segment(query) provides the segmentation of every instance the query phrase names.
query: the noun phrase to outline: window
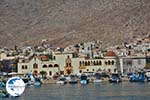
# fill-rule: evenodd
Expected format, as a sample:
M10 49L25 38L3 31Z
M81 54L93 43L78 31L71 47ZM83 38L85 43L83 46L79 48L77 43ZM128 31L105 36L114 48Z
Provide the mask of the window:
M112 65L114 65L114 61L112 61Z
M52 72L50 70L49 73L50 77L52 74Z
M88 61L88 66L90 66L90 61Z
M79 73L82 73L82 70L80 70Z
M96 62L94 60L94 65L96 65Z
M34 69L38 69L38 64L34 63L33 66Z
M86 60L85 62L85 66L89 65L88 64Z
M22 65L22 69L25 69L24 65Z
M80 60L79 65L80 67L82 64Z
M47 65L43 65L43 68L47 68Z
M89 69L86 70L89 71Z
M93 68L92 71L95 71Z
M27 66L28 65L25 65L25 69L28 69Z
M47 67L53 67L53 65L51 64Z
M105 61L105 65L107 65L107 61Z
M103 62L99 61L99 65L102 65L102 63Z
M82 63L83 67L85 65L83 60Z
M108 61L108 65L110 65L110 61Z
M100 62L96 61L96 65L99 65L99 63Z
M54 67L59 67L59 65L57 64L55 64Z

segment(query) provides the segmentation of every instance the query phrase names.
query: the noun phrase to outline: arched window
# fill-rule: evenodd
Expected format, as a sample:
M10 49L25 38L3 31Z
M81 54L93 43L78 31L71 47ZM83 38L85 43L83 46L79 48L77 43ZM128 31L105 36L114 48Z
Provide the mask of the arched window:
M54 64L54 67L59 67L59 65L58 64Z
M108 65L110 65L110 59L108 62Z
M82 64L81 60L79 63L79 66L83 65Z
M99 63L100 62L96 61L96 65L99 65Z
M83 60L82 63L83 67L85 64Z
M105 61L105 65L107 65L107 61Z
M33 69L38 69L38 64L34 63L33 65Z
M89 65L88 64L86 60L85 62L85 66Z
M49 75L51 76L52 75L52 71L49 71Z
M88 66L90 66L90 61L88 61Z
M103 62L99 61L99 65L102 65L102 63Z
M47 65L43 65L43 68L47 68Z
M50 63L48 67L50 67L50 68L54 66L51 64Z
M25 69L24 65L22 65L22 69Z
M114 65L114 61L110 62L113 64L111 65Z
M94 60L94 65L96 65L96 62Z

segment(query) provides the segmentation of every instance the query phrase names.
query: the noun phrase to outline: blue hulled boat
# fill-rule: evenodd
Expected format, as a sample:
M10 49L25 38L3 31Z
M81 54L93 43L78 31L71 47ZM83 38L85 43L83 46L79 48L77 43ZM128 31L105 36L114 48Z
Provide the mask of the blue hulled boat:
M144 72L139 72L137 73L135 75L135 73L131 75L130 76L129 78L130 82L145 82L146 79L145 76Z

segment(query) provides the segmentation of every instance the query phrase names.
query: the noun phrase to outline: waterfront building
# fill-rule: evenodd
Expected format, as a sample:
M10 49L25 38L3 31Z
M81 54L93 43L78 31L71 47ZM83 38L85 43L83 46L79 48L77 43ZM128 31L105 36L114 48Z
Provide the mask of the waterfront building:
M47 74L47 76L52 76L58 73L59 71L59 65L54 61L56 60L49 59L47 55L42 55L40 56L35 56L30 59L20 59L18 63L18 72L19 74L32 73L35 75L39 74L41 70L42 71L45 71Z
M20 59L18 63L18 73L23 74L31 72L31 73L35 74L39 74L41 70L42 71L46 71L48 77L49 75L50 77L56 74L63 74L67 75L72 74L77 74L88 73L86 74L94 73L99 70L103 70L114 73L115 72L117 72L117 64L116 55L111 55L111 54L109 51L104 58L92 59L87 59L84 57L73 57L73 54L69 53L54 53L53 55L53 59L49 59L46 55L36 56L35 56L30 59Z
M144 56L129 56L127 57L123 57L121 58L122 62L121 66L123 69L123 73L126 74L132 72L138 71L145 68L147 62L146 61L146 57Z

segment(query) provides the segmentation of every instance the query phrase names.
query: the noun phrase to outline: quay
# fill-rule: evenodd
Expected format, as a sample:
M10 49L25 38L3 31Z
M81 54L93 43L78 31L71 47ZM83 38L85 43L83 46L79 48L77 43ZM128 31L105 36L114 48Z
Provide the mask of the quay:
M56 84L57 80L51 79L46 80L48 79L46 79L41 82L44 84ZM110 79L107 78L102 78L102 83L106 83L110 81L107 81ZM122 80L122 82L129 82L129 79L125 77L123 77ZM93 83L93 78L89 78L89 83ZM79 80L78 78L78 82L79 84ZM69 83L68 81L67 83Z

